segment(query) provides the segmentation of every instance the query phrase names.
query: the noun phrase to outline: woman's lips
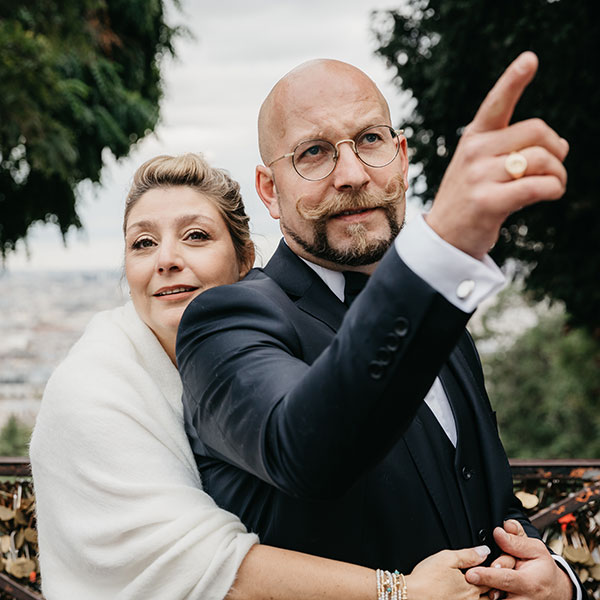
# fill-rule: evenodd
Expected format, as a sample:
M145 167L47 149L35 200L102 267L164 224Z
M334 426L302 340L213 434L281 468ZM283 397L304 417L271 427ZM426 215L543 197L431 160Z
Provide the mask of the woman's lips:
M198 287L190 286L172 286L174 287L163 288L159 289L153 296L160 299L180 299L184 295L190 294L198 289Z

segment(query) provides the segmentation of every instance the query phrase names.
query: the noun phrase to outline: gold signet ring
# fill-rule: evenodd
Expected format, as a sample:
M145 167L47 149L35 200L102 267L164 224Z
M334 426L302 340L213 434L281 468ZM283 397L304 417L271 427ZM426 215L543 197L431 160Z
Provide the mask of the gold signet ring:
M506 157L504 165L506 172L514 179L520 178L524 175L528 165L526 158L521 153L517 152L512 152Z

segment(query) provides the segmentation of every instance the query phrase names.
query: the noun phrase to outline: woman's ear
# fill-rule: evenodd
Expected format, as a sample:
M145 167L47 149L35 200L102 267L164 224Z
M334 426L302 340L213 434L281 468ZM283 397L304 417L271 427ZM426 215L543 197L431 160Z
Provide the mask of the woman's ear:
M280 219L280 214L276 187L271 169L262 165L257 165L255 172L255 185L257 193L268 210L272 218L276 219Z

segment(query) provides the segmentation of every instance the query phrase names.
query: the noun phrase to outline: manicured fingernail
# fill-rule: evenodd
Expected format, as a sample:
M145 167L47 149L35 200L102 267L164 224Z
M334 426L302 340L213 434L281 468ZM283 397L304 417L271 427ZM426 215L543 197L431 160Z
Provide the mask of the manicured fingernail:
M481 556L484 557L490 554L491 550L490 549L487 545L480 545L482 546L475 547L476 552Z
M480 581L480 577L478 573L473 571L469 571L467 574L467 580L472 584L478 584Z
M493 568L499 569L501 568L501 564L497 563L493 565L495 567Z

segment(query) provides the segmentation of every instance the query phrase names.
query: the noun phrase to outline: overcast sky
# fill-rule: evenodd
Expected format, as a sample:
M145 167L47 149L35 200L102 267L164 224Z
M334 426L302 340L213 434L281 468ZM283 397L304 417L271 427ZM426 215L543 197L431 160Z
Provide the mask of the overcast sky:
M30 255L27 259L24 245L6 261L10 270L120 268L123 250L121 224L124 200L134 171L144 161L158 154L178 154L189 151L203 152L213 165L226 168L240 182L255 238L263 257L267 258L279 237L278 226L259 201L254 188L254 168L259 161L256 137L256 118L261 102L277 80L293 67L309 59L323 57L340 59L358 66L372 77L389 101L394 125L401 126L402 100L397 89L391 83L393 74L373 52L376 44L369 25L371 11L397 7L401 0L271 0L221 0L214 2L183 0L181 12L171 12L169 19L172 24L185 23L194 39L182 38L176 43L177 59L163 63L165 95L161 109L161 121L154 134L137 144L126 159L116 162L110 153L106 153L101 185L82 184L79 191L79 211L85 230L69 232L66 249L56 226L32 227L28 243Z

